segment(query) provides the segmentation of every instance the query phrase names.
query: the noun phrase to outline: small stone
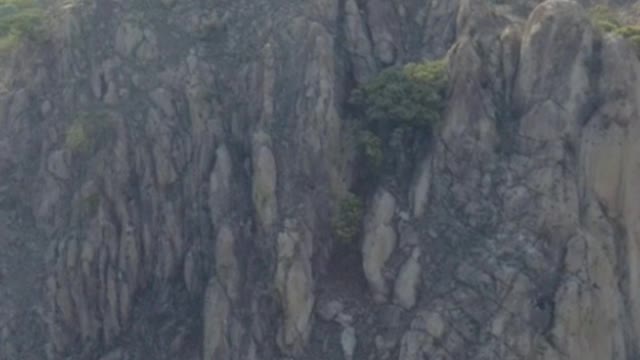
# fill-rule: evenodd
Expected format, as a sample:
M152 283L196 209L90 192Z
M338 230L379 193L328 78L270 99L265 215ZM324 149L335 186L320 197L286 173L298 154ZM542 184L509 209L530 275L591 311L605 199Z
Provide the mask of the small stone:
M319 306L317 310L318 314L320 318L326 321L330 321L335 319L343 310L344 308L343 304L336 300L332 300Z
M142 87L142 79L140 75L136 74L131 77L131 80L134 86L138 88Z
M347 326L353 323L353 317L350 315L342 313L339 313L335 319L336 321L337 322L343 326Z
M426 325L428 333L436 338L440 338L444 333L445 329L445 325L443 320L439 313L433 313L429 314L426 320Z
M51 111L52 107L51 102L47 100L43 102L41 106L41 111L42 115L46 115Z
M389 35L389 39L385 38L377 43L375 49L376 54L382 63L387 66L391 65L395 62L396 56L396 50L392 40Z
M64 150L57 150L50 154L47 160L47 167L48 171L58 178L63 180L69 179L71 175L70 170L67 163Z
M398 9L398 13L401 17L405 17L406 15L406 10L404 6L403 5L399 5Z
M395 303L408 310L414 307L417 299L417 291L419 283L421 271L419 260L421 252L419 247L415 247L410 257L402 267L398 276L394 287Z
M163 88L158 88L153 91L149 95L151 99L157 107L161 109L164 114L165 115L170 117L174 115L175 113L172 96L170 92Z
M349 326L345 327L341 335L341 343L344 355L346 360L352 360L357 342L355 331L354 327Z

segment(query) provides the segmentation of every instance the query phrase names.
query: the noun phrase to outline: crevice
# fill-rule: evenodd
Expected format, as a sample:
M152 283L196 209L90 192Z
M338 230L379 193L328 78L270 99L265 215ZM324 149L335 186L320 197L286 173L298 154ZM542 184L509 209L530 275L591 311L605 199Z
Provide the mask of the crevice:
M107 93L108 89L108 84L105 78L105 75L102 71L99 76L99 85L100 89L98 97L100 101L103 101Z
M584 61L584 65L587 71L587 75L589 86L589 93L585 104L581 112L578 116L580 123L583 127L587 125L602 106L604 103L604 96L601 94L600 83L603 72L603 62L602 55L603 39L597 34L592 45L592 52Z
M375 55L375 43L373 39L373 33L369 24L369 20L367 8L367 4L366 0L355 0L358 10L358 15L360 16L361 22L364 28L364 33L372 51L372 56L376 64L376 68L380 68L380 63L378 59Z
M339 111L345 109L352 89L356 87L357 83L354 73L354 66L352 58L354 55L349 51L347 34L346 7L346 0L339 0L338 9L338 13L336 21L338 31L337 32L334 44L334 51L336 55L335 65L336 65L338 79L342 79L342 86L338 87L338 91L335 95L339 105L338 107ZM344 115L340 118L345 119Z

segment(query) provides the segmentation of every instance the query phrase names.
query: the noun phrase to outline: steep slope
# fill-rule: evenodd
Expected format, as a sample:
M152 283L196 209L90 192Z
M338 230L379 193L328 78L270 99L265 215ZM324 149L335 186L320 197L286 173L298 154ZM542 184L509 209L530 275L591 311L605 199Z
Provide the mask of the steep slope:
M501 6L498 1L264 0L158 2L104 0L53 5L51 37L43 45L25 44L12 55L0 110L0 359L201 359L608 359L639 358L640 299L632 295L640 286L639 216L637 190L640 63L631 42L593 27L583 7L572 0L523 1ZM345 193L361 185L350 110L346 104L350 91L390 66L446 56L449 85L444 118L431 139L411 149L397 148L398 167L387 171L364 196L365 210L361 237L351 246L336 242L331 222Z

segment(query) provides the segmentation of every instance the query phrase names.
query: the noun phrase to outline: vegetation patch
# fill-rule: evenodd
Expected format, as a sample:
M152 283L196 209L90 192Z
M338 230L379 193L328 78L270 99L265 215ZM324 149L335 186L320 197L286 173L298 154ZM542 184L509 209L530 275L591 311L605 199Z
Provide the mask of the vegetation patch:
M378 172L382 165L383 159L383 147L382 140L372 132L367 130L365 130L360 132L358 140L358 150L360 154L362 154L368 168L372 169L374 172Z
M384 71L367 83L353 91L350 102L354 109L360 130L357 143L359 156L367 166L365 178L377 174L387 159L385 156L392 134L398 130L415 135L419 138L431 134L432 128L440 122L446 102L446 94L448 86L447 63L443 60L412 63L399 68L392 68Z
M444 105L444 98L447 84L446 65L445 61L434 61L417 64L409 64L400 69L390 69L386 70L366 84L353 92L351 101L358 109L368 128L379 131L392 129L398 126L407 126L415 128L423 128L431 126L439 121Z
M348 193L339 203L339 207L333 221L333 226L334 234L338 240L346 244L353 243L358 237L361 231L363 215L363 202L359 197L352 193Z
M591 20L597 27L606 32L610 32L622 26L618 18L618 16L613 10L608 7L604 5L598 5L590 9L589 13Z
M635 48L637 54L640 56L640 26L636 25L624 25L616 12L604 5L599 5L592 8L589 13L592 23L603 32L608 33L613 33L631 41Z
M65 141L65 146L73 155L85 155L93 153L109 139L113 136L114 130L114 124L106 112L84 112L79 114L67 129Z
M33 0L0 0L0 51L10 50L22 40L29 39L27 40L37 41L42 39L45 33L44 28L44 12L41 5Z
M364 200L375 187L378 179L383 170L397 178L411 178L396 170L402 167L399 163L415 163L412 155L417 152L416 144L424 143L432 133L433 128L440 122L445 108L448 85L447 63L443 60L407 64L401 67L387 69L352 92L349 103L354 118L355 144L357 151L357 165L354 189L357 189L357 195L351 192L339 200L332 223L334 236L343 244L353 244L361 234L364 214Z

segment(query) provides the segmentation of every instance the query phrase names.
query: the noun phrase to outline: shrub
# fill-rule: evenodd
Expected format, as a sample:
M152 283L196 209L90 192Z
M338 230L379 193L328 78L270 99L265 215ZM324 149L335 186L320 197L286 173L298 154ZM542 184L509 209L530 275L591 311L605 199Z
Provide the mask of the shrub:
M111 136L113 131L113 124L106 113L98 112L89 113L85 112L79 115L72 123L66 132L65 145L67 149L76 155L85 155L93 152Z
M364 161L364 167L357 170L363 185L376 181L384 164L385 169L399 159L409 159L417 144L421 144L431 133L432 128L440 122L446 102L446 93L448 86L448 80L445 60L408 64L403 67L384 70L376 77L353 91L350 101L353 106L361 130L358 139L358 157ZM394 144L401 144L399 148L393 146L391 139L394 133L401 134L401 139ZM391 147L395 155L400 151L404 156L389 157L385 155Z
M640 36L640 26L622 26L613 30L614 33L621 36L625 38L632 38L638 36Z
M368 167L376 172L382 166L383 160L382 140L376 135L370 131L364 131L360 132L359 141L359 150L362 155L367 163Z
M336 216L334 217L333 226L335 236L340 241L344 243L352 243L357 238L360 233L363 214L363 203L354 193L349 193L340 201Z
M445 61L433 61L417 64L408 64L403 68L386 70L366 84L353 92L351 101L362 115L366 123L380 131L387 131L398 126L406 126L418 128L432 126L440 120L441 113L444 107L444 99L447 86L446 65Z
M629 40L634 46L636 51L640 56L640 26L634 25L624 25L619 19L616 13L605 5L598 5L591 9L590 14L591 19L595 26L596 26L604 32L609 33L613 33Z
M4 50L12 48L20 39L40 40L44 34L43 28L44 20L44 13L40 6L35 2L31 0L0 0L0 48Z
M589 10L589 14L591 19L593 23L603 31L610 32L623 25L619 21L617 14L613 10L608 7L604 5L598 5Z

